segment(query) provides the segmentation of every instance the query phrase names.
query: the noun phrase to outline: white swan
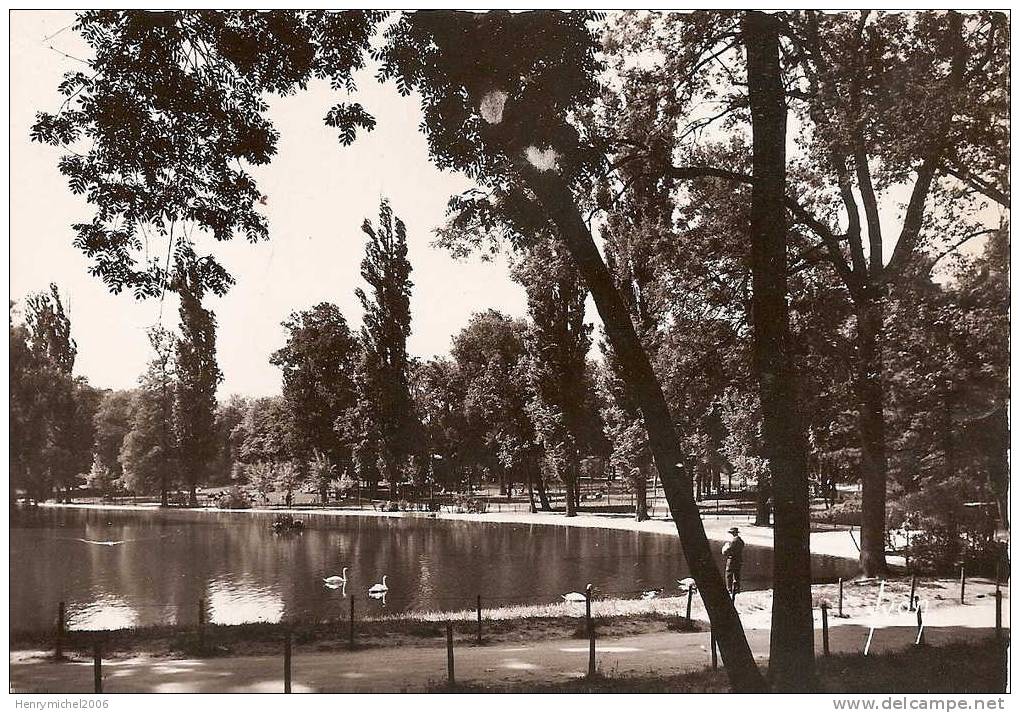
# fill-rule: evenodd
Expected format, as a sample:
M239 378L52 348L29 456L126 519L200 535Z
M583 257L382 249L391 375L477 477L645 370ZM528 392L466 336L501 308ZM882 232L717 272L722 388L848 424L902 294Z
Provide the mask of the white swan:
M375 593L382 593L388 591L387 580L387 576L383 574L382 583L378 583L373 585L368 590L370 594Z
M584 602L588 599L585 594L577 592L571 592L566 594L561 595L564 601L568 602L579 603Z
M682 592L697 591L697 584L693 577L688 577L683 579L676 579L679 588Z
M642 599L649 600L655 598L661 590L649 590L642 593L641 596Z
M338 587L347 583L347 574L348 568L344 567L342 571L342 575L335 575L323 579L323 582L330 587Z

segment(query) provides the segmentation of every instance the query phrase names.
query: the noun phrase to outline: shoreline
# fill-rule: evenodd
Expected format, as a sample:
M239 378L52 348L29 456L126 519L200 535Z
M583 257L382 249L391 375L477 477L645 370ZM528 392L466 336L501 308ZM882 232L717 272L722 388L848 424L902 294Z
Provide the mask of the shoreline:
M169 508L173 512L250 513L304 516L414 518L487 523L536 525L615 530L677 536L676 526L671 519L651 519L639 522L630 517L583 513L569 519L561 513L504 511L483 513L423 512L387 512L375 510L336 508L284 508L256 507L240 509L229 509L213 507ZM773 528L756 526L748 522L745 516L721 515L708 515L701 518L709 541L721 543L728 539L727 529L734 526L739 527L741 536L747 545L774 550ZM849 527L845 530L812 532L810 536L810 554L844 560L858 561L857 537ZM121 511L161 511L160 506L152 504L59 503L39 503L37 507ZM886 555L889 566L896 568L905 566L905 558L898 555Z
M176 658L192 656L248 656L273 655L278 649L282 630L296 630L298 641L312 650L337 650L348 646L345 628L329 621L275 622L266 621L232 624L208 623L206 632L212 646L206 650L194 641L195 633L192 623L159 625L129 629L103 630L107 656L117 661L135 657ZM846 586L841 608L838 584L812 585L812 616L816 632L822 625L821 608L824 602L830 610L828 625L833 631L847 627L858 632L865 628L913 628L916 615L905 606L912 581L902 577L878 582L864 581ZM592 600L592 616L603 641L638 635L704 633L711 627L702 599L695 593L691 610L691 623L681 626L686 606L686 596L663 596L649 600L608 598ZM482 609L485 643L511 646L546 641L568 641L579 638L584 619L584 607L575 603L561 602L546 605L498 606ZM472 639L475 631L475 609L449 611L424 611L358 619L357 648L428 647L443 639L443 625L448 622L455 626L459 638ZM968 582L968 602L959 604L957 582L949 577L918 580L916 588L926 627L951 627L958 630L992 628L995 620L995 582L981 578ZM743 593L737 597L737 611L745 632L769 632L772 627L773 592L769 589ZM11 632L9 644L11 663L52 658L51 633L44 630ZM89 648L96 631L69 628L63 642L68 652ZM1010 625L1009 585L1002 585L1002 626L1008 630Z

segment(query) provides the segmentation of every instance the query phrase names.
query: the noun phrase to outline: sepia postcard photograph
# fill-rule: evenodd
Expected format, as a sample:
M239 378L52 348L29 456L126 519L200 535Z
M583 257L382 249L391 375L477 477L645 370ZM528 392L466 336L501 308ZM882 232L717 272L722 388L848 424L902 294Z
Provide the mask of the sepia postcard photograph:
M182 699L151 694L411 694L444 712L479 701L424 694L755 694L668 702L746 710L782 693L788 710L1007 710L1010 705L1010 292L1011 13L1006 9L430 10L423 9L9 9L9 408L9 710L177 708ZM304 696L314 710L383 700ZM211 712L234 698L194 696L184 703Z

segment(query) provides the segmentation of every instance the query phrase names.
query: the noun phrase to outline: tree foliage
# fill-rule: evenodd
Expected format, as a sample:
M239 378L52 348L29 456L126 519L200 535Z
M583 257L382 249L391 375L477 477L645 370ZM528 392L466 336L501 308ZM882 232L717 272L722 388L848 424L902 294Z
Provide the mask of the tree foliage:
M411 330L410 298L412 285L410 278L411 266L407 258L407 239L405 224L394 215L387 201L380 202L377 226L366 218L361 229L368 238L360 274L369 286L370 294L358 287L356 294L364 310L361 338L363 356L359 386L362 396L364 414L378 438L379 460L392 489L401 482L410 457L417 454L418 425L414 412L408 384L409 365L406 342Z
M75 244L92 261L90 269L116 293L128 288L138 297L159 296L169 285L174 257L192 244L196 230L222 242L238 234L253 242L268 237L267 220L257 209L263 200L249 168L267 163L275 153L278 134L267 115L267 94L289 95L315 79L327 79L337 91L353 91L353 72L364 65L370 36L383 13L358 11L180 11L94 10L79 13L73 27L90 46L85 69L66 73L58 89L65 99L56 111L38 112L31 138L64 149L59 165L73 194L85 196L95 211L91 221L75 224ZM374 123L359 105L337 104L326 117L344 136L352 136L356 126L371 129ZM220 295L231 285L232 277L211 255L203 255L202 287Z

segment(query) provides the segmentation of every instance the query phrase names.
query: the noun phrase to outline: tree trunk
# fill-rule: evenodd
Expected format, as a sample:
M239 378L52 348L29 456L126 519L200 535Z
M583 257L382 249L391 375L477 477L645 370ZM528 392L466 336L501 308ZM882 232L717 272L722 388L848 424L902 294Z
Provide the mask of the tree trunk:
M879 300L876 295L862 301L857 308L857 326L858 362L855 384L858 407L858 428L861 447L860 471L862 486L862 509L860 567L863 574L870 577L884 576L887 571L885 558L886 490L887 460L885 448L885 420L883 411L884 393L881 379L882 365L880 342L883 317Z
M189 507L193 507L193 508L198 506L197 491L197 487L196 483L192 482L189 489Z
M737 614L715 562L693 497L691 475L681 467L683 455L662 390L620 295L585 223L567 184L556 170L540 171L521 157L517 166L570 252L591 293L605 328L607 339L620 360L628 389L639 405L644 417L651 452L661 477L686 560L697 583L714 629L732 687L737 692L765 691L766 686L751 653ZM510 146L507 155L523 157L524 147Z
M535 479L541 510L548 512L552 510L545 487L544 481L541 472L537 472Z
M535 496L533 484L533 471L529 467L527 475L527 488L529 503L529 512L533 514L537 511L535 504Z
M752 277L753 349L762 406L764 443L771 470L770 482L775 512L773 598L769 674L774 690L781 692L801 692L815 689L813 617L812 613L807 444L797 393L797 377L792 357L787 298L787 231L785 211L786 125L787 111L779 61L779 22L774 16L750 11L743 16L742 29L747 50L748 92L752 118L753 176L750 228Z
M760 476L757 490L755 519L754 523L756 526L767 527L771 526L772 505L771 504L771 490L767 481L765 481L763 476Z
M989 427L984 430L988 435L988 446L986 450L988 457L988 466L986 470L988 477L990 490L995 494L1001 526L1009 529L1009 419L1006 407L999 407L992 416Z
M644 521L649 519L647 504L647 469L642 467L638 470L638 475L634 482L635 502L635 519L639 522Z
M564 472L565 490L565 509L566 517L575 517L577 514L576 472L573 462L567 464Z

